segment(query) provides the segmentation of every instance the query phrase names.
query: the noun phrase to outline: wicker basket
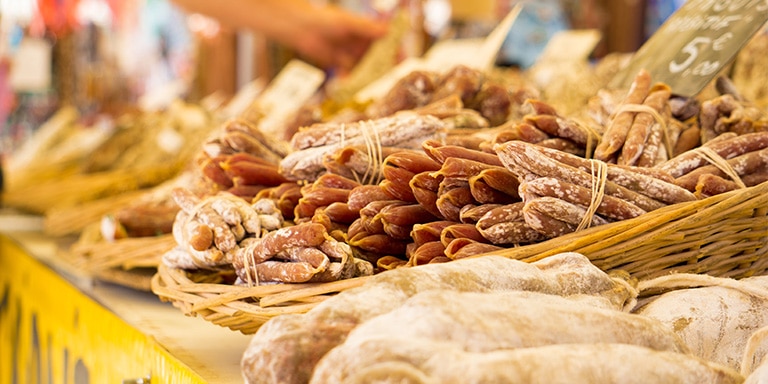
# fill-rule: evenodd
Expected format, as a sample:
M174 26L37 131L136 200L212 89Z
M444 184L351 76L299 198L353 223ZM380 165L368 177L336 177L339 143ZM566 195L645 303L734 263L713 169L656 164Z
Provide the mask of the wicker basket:
M247 334L252 334L265 322L275 316L292 313L304 313L326 298L331 294L362 285L369 276L327 283L297 284L282 284L247 287L221 283L229 277L221 273L204 274L169 268L161 263L151 282L152 291L163 300L170 301L185 314L200 316L209 322Z
M698 201L673 205L643 215L633 219L591 228L537 244L507 249L477 256L498 255L530 262L563 252L572 251L584 254L598 267L607 272L621 270L640 280L676 272L694 273L737 278L763 274L768 268L768 182L757 186L719 195ZM368 277L321 284L285 284L251 287L242 287L223 283L223 276L198 275L180 270L170 269L161 265L151 283L152 289L161 299L170 301L185 314L201 316L207 321L247 334L254 333L264 322L280 314L305 312L333 294L363 284ZM220 281L209 281L216 277Z

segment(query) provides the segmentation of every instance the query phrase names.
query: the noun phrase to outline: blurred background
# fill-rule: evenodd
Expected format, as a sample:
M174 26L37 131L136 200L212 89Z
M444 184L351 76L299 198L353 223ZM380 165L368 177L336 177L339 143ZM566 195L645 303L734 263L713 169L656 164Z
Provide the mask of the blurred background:
M95 120L104 115L116 115L135 108L150 95L173 95L194 102L214 93L226 98L256 80L267 82L294 56L292 52L251 32L231 30L202 15L185 13L167 0L0 0L0 156L7 154L62 105L73 105L85 119ZM596 28L603 32L603 37L594 53L595 58L614 52L633 52L684 0L536 0L368 0L364 1L338 0L337 4L358 12L389 14L398 9L408 10L409 27L401 42L400 56L419 56L437 40L485 36L517 3L524 6L499 53L498 65L526 68L532 65L550 37L556 32L566 29Z

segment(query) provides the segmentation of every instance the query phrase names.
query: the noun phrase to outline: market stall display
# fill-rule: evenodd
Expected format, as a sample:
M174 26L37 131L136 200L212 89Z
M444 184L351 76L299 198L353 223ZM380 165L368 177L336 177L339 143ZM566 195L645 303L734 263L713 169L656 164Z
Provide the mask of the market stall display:
M641 68L624 89L609 88L609 76L628 67L619 59L581 71L587 84L572 95L557 87L543 87L522 71L457 65L438 71L417 69L400 78L384 96L367 102L330 100L322 91L298 108L293 120L284 122L287 137L271 134L276 126L259 113L219 120L194 106L184 106L180 115L152 116L196 128L178 156L157 156L156 140L114 135L91 147L95 154L123 154L124 159L89 156L84 167L95 172L113 164L172 163L173 173L141 185L136 180L157 175L141 167L115 175L138 184L130 192L104 199L85 196L32 208L46 214L46 230L57 235L78 233L79 239L67 250L73 264L105 279L153 293L185 314L253 337L241 361L245 382L431 382L565 380L583 376L613 382L621 380L737 383L755 381L765 372L765 275L768 270L768 114L758 90L739 91L755 61L744 55L696 97L685 97ZM86 156L62 150L60 170L74 170ZM94 209L79 222L74 211L90 200ZM75 123L63 113L51 121L60 128ZM86 190L101 197L114 185ZM117 271L135 273L127 278L108 277ZM764 43L758 36L744 52ZM41 187L30 178L25 186ZM50 195L50 186L36 192Z
M84 123L75 108L63 107L22 147L11 156L7 173L11 182L2 193L3 205L8 208L44 215L45 233L56 238L79 237L76 245L62 252L62 256L77 266L105 279L148 291L150 278L159 262L159 254L171 248L153 236L169 232L178 206L163 203L162 195L170 184L179 185L186 182L185 169L201 144L216 125L216 113L198 105L178 100L162 111L139 111L127 112L111 120L105 116L91 124Z
M678 109L668 87L653 83L648 72L640 72L628 93L590 111L593 116L606 115L605 124L561 115L545 101L530 99L519 107L528 113L489 129L450 127L434 115L420 114L442 102L422 102L409 110L395 108L391 116L348 123L316 123L296 132L291 142L293 150L273 170L292 180L275 187L266 185L250 200L253 206L267 200L280 208L284 221L279 232L292 233L277 248L289 253L316 247L312 239L332 239L349 247L352 257L375 267L374 273L479 255L499 255L533 262L567 250L582 253L604 271L624 271L641 280L675 272L707 273L716 276L742 277L765 272L764 245L766 236L765 187L759 176L765 172L764 152L768 138L761 115L738 124L708 123L727 119L723 114L710 115L704 100L699 113L680 121L685 109ZM221 281L201 292L195 282L204 272L175 252L166 254L152 289L190 314L199 314L215 323L246 332L256 330L264 318L283 312L301 312L334 293L360 283L259 288L260 279L242 272L244 267L277 268L277 260L299 260L258 249L265 246L245 231L248 246L219 245L208 240L204 248L187 252L192 255L201 251L217 255L211 274ZM306 152L329 145L340 150L363 145L364 166L355 171L338 172L334 162L320 160L332 150L314 158ZM420 148L400 144L385 158L381 142L392 125L400 136L419 129L427 122L433 126L430 136L417 138ZM466 93L478 92L483 75L466 67L446 72L464 80L440 101L453 97L458 106ZM686 126L718 126L714 140L701 133L692 147L674 157L674 151ZM208 230L238 234L237 221L225 223L223 211L218 211L219 224L208 221ZM320 273L318 262L304 264L305 272ZM396 84L389 95L400 93L411 80ZM207 198L223 204L229 197L212 195ZM304 283L312 280L283 278L278 281ZM379 111L388 104L377 102L369 110ZM232 283L243 288L242 293L233 295ZM180 247L190 247L191 241L181 238ZM425 73L414 73L410 79L424 78ZM318 148L303 143L318 142Z

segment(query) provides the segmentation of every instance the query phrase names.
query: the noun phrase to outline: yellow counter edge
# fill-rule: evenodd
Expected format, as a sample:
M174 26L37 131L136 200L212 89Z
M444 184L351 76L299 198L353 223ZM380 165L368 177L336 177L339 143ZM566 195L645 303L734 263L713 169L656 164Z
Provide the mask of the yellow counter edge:
M143 379L142 383L206 383L203 379L173 356L153 339L135 329L71 284L47 266L30 255L6 235L0 234L0 384L9 384L39 382L56 384L119 383Z

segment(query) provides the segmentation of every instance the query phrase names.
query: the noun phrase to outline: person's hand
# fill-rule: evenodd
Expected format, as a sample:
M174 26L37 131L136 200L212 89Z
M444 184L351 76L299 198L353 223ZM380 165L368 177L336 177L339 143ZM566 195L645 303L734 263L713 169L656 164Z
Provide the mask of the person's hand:
M296 26L300 29L297 40L289 42L283 42L294 48L299 55L316 65L325 68L334 70L340 75L348 73L357 63L364 54L372 42L386 34L387 26L385 22L357 15L333 6L316 7L316 8L302 17L302 23Z
M385 22L355 14L338 7L330 5L320 6L305 0L221 0L217 1L205 0L173 0L189 11L206 14L234 28L248 28L294 50L306 60L324 69L333 69L339 74L346 73L354 66L374 40L386 34L387 26Z

